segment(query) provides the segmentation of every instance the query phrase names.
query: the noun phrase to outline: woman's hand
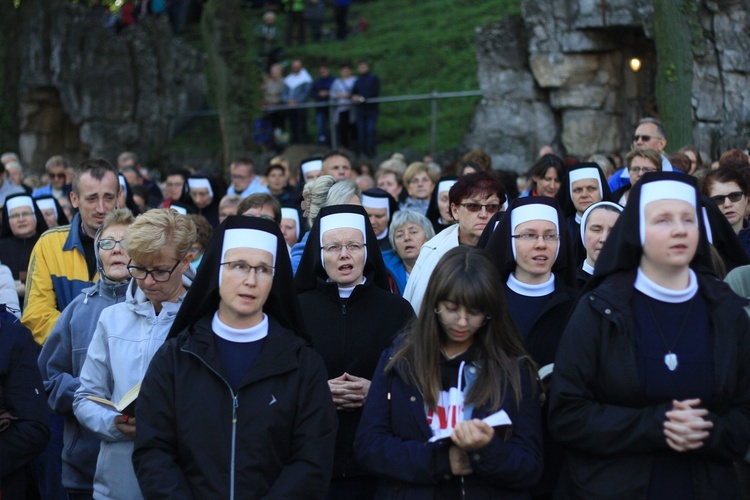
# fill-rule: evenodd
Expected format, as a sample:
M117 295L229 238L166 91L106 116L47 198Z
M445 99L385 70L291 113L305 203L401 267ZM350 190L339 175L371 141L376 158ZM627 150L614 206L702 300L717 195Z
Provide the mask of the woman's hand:
M487 445L492 439L495 432L493 428L486 423L478 419L461 422L455 427L451 435L451 439L455 445L466 451L475 451Z
M328 380L329 388L338 411L339 410L351 411L362 407L369 391L370 385L370 380L345 373L334 379Z
M129 417L125 415L119 415L114 418L114 422L118 430L124 435L128 438L134 440L136 436L136 421L135 417Z
M451 469L451 473L454 475L459 476L469 475L473 473L466 451L454 445L449 447L449 457Z
M703 445L703 441L709 437L709 431L713 426L712 422L704 418L708 413L707 409L699 408L700 399L682 401L673 401L673 410L666 413L668 420L664 422L664 432L669 446L676 451L683 452L698 449Z

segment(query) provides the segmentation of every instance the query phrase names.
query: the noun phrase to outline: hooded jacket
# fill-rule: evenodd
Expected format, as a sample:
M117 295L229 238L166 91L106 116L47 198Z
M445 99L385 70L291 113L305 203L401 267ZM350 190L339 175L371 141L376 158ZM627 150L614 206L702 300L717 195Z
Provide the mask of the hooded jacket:
M325 370L319 356L304 344L304 340L269 317L269 330L257 359L243 379L235 393L231 388L214 339L209 314L163 345L150 367L137 403L138 427L133 463L146 498L324 498L330 477L336 426L335 411L327 384Z
M152 304L133 279L127 288L126 301L103 310L90 343L87 355L79 377L80 385L76 392L73 407L76 417L82 425L94 433L102 441L96 467L94 482L94 493L97 498L141 498L140 490L133 470L131 458L134 442L122 434L115 426L114 417L120 414L111 408L87 399L88 395L102 397L118 403L127 392L142 381L152 357L165 340L183 300L184 294L175 302L164 302L160 313L156 315ZM183 275L183 286L190 287L191 280Z
M84 289L61 314L43 348L38 360L38 364L44 383L49 405L55 413L65 416L62 482L66 488L89 490L93 489L93 482L99 448L100 439L86 428L81 426L73 413L73 403L75 392L80 385L79 378L86 357L87 351L102 311L107 307L125 300L128 282L117 284L109 284L100 279L94 286Z

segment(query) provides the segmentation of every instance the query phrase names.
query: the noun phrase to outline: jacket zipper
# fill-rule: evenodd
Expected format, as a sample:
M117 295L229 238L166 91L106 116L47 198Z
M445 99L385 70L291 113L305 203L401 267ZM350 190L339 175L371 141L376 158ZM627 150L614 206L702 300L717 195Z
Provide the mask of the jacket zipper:
M235 463L236 439L237 409L239 405L238 401L238 397L234 392L230 384L212 367L207 363L197 354L181 348L180 350L189 354L197 358L202 363L222 381L226 384L230 392L232 399L232 421L230 471L230 494L229 499L234 500L235 496Z

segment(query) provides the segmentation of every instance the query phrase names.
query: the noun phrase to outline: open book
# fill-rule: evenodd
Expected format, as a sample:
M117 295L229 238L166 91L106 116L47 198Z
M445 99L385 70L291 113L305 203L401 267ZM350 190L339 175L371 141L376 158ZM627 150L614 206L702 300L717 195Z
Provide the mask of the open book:
M486 423L491 427L495 427L510 426L512 423L507 413L503 409L482 419ZM442 430L429 439L429 442L436 442L440 440L449 438L453 431L453 429L448 428Z
M141 383L139 383L128 391L122 398L119 403L115 403L106 399L94 396L87 396L88 399L101 404L111 407L117 411L129 417L135 417L135 402L139 394Z

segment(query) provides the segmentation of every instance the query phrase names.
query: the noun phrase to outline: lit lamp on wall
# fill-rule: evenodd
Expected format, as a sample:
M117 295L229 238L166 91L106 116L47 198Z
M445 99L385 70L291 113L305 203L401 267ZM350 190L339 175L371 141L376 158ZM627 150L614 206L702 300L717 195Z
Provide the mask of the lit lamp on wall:
M638 72L641 67L642 63L640 59L635 57L634 57L630 59L629 64L630 67L633 72Z

